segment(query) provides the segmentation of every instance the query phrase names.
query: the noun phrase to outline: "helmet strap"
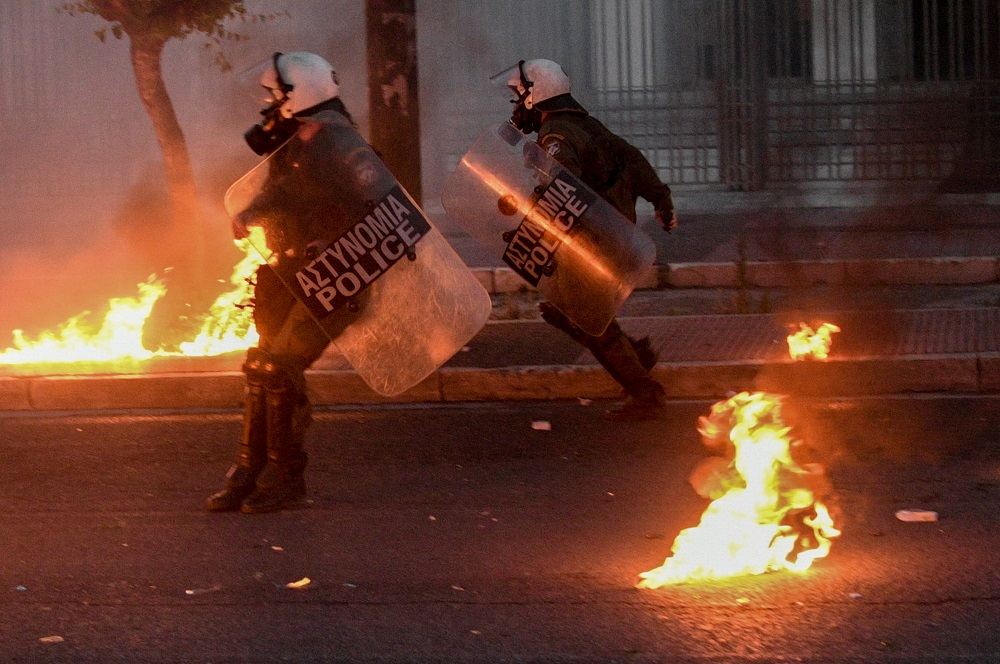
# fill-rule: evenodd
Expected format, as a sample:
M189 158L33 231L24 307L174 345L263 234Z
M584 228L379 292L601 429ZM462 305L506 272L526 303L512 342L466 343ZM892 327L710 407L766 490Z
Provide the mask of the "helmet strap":
M525 99L529 93L530 95L530 89L533 85L533 82L528 79L524 68L525 60L520 60L518 63L518 67L521 84L524 90L523 96Z
M276 80L278 85L278 88L283 94L287 98L288 93L294 89L294 85L287 83L284 79L278 66L279 58L285 54L279 52L275 52L272 57L272 61L276 76Z
M518 66L522 92L518 93L518 98L511 101L515 105L511 119L511 123L521 131L527 134L539 131L541 123L541 112L535 108L526 108L526 100L534 83L527 78L524 67L525 61L520 59Z

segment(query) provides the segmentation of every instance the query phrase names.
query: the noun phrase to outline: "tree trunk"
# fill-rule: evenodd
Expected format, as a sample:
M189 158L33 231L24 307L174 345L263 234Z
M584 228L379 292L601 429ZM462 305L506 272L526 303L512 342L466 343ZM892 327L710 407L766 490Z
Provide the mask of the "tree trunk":
M418 203L422 203L420 138L414 0L366 0L366 18L370 129L371 144L380 152L385 163L403 186Z
M139 96L152 122L164 159L166 179L173 212L173 224L169 236L176 249L174 253L175 268L183 274L182 278L197 279L202 276L205 240L193 172L184 136L162 77L161 56L166 40L154 38L141 38L131 35L131 58Z
M173 213L172 225L152 241L167 249L162 255L169 263L161 266L174 268L167 278L168 293L155 304L143 330L143 344L150 349L176 349L179 342L189 338L198 328L200 321L193 313L205 311L212 300L205 268L205 239L192 167L182 131L162 77L161 56L166 39L131 35L131 57L138 93L151 120L164 158L166 180Z

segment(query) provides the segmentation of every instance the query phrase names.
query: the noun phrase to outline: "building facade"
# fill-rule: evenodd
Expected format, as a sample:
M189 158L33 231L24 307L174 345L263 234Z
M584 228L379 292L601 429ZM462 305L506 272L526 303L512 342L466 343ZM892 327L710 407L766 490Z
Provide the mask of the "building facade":
M1000 168L1000 3L990 0L589 0L585 2L526 2L472 3L449 0L419 3L423 66L442 77L445 62L462 63L463 71L436 86L455 85L454 92L440 95L437 113L449 119L448 129L469 143L468 125L481 124L488 111L470 90L483 89L489 74L521 58L546 57L562 62L574 81L574 92L592 112L644 150L665 181L674 186L751 191L860 182L923 184L949 182L960 188L995 187ZM446 135L438 142L451 148L439 156L432 150L424 171L446 170L456 151ZM440 32L444 29L458 37L450 43Z
M508 90L490 83L490 76L523 58L546 57L561 62L573 78L575 95L596 115L643 150L665 180L678 190L755 191L833 186L862 182L996 187L1000 149L1000 3L993 0L416 0L423 203L433 209L457 160L486 126L509 117ZM0 193L6 202L7 248L39 240L58 243L82 229L101 227L134 210L162 175L161 157L150 123L137 98L125 41L100 42L93 34L103 23L91 16L68 16L59 0L11 0L0 5L0 145L6 158ZM222 73L196 39L170 42L164 54L164 76L186 136L206 205L217 210L227 180L253 162L240 137L260 104L234 82L240 70L277 50L315 49L337 67L346 100L364 132L368 129L364 0L246 0L250 13L288 13L283 19L233 27L251 39L224 45L234 70Z

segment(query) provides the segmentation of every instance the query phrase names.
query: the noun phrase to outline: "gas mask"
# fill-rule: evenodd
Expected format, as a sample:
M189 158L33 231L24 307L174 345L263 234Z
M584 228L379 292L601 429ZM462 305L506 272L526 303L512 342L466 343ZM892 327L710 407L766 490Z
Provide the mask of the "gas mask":
M263 119L260 123L254 125L244 133L244 138L251 149L260 156L266 156L274 151L295 134L300 125L299 121L293 118L286 118L279 112L284 100L276 100L261 112Z
M277 149L297 131L300 123L291 116L289 111L281 112L289 101L289 94L294 87L283 79L277 61L283 54L277 51L271 58L271 71L262 75L262 85L271 92L271 103L260 112L264 119L245 132L244 137L250 148L258 155L265 156Z
M512 124L525 134L536 132L540 129L542 116L541 111L533 107L529 109L526 105L527 99L531 93L532 82L527 79L524 68L525 61L521 60L518 64L518 69L520 81L520 85L509 85L510 89L517 97L510 102L515 106L510 120Z

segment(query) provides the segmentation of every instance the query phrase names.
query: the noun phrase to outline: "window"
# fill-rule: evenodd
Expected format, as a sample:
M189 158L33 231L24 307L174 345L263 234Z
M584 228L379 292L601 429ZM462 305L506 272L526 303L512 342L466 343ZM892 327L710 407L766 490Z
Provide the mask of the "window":
M980 80L1000 76L1000 48L1000 8L995 0L909 0L912 19L912 62L914 78L924 81L945 81Z

